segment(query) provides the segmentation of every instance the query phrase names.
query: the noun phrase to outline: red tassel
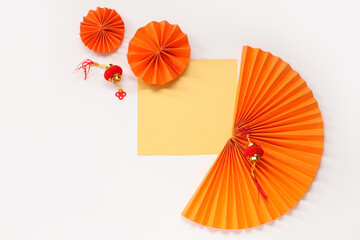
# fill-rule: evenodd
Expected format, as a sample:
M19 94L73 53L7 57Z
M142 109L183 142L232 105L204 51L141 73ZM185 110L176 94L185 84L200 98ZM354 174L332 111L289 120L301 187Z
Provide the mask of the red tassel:
M90 70L90 67L95 63L92 60L88 59L85 60L78 65L74 71L74 73L80 71L78 70L83 69L85 74L84 80L86 80L88 74Z
M265 200L269 199L268 198L268 196L263 189L259 183L256 177L254 176L252 176L253 181L258 191L264 199Z

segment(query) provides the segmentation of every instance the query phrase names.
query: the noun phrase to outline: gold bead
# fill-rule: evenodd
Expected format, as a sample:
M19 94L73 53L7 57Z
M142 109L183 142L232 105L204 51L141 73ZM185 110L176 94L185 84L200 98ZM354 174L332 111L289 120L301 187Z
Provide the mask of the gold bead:
M121 74L120 76L117 72L117 74L113 74L115 75L111 78L109 78L109 81L114 83L118 83L121 79Z
M250 161L253 162L253 161L257 162L260 158L261 157L257 154L254 154L254 155L250 157Z

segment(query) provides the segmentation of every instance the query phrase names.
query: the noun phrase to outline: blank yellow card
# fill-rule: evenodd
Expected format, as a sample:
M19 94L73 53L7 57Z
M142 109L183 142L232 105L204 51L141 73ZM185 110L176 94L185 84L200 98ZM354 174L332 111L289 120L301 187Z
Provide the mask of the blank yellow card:
M181 76L177 79L164 86L147 85L143 81L139 80L138 91L138 155L185 155L208 154L219 154L226 142L231 136L234 109L237 84L237 59L191 59L187 68Z

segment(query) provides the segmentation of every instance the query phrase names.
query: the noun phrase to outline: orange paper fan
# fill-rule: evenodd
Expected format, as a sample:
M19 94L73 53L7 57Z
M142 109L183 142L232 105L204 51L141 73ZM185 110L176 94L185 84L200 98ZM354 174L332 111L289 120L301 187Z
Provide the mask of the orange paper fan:
M317 102L303 79L283 60L259 49L255 49L245 46L243 51L234 118L233 135L229 140L186 207L182 214L189 219L206 226L225 229L242 229L257 226L278 218L296 205L310 186L317 171L322 156L324 135L323 128L323 122ZM255 171L258 182L268 197L262 197L251 176L251 163L243 154L248 145L246 134L264 150L264 155L256 165Z
M148 24L144 27L138 29L135 35L131 40L129 44L129 48L127 56L131 68L135 75L144 81L148 84L156 84L163 85L176 78L184 71L189 62L190 54L190 48L187 35L182 32L178 25L174 25L170 24L166 21L157 22L153 21Z
M88 48L96 52L105 53L111 52L118 48L123 40L124 34L124 23L121 17L115 10L106 8L101 8L97 7L96 11L92 10L89 11L87 16L83 18L83 22L81 22L80 29L80 35L83 42Z

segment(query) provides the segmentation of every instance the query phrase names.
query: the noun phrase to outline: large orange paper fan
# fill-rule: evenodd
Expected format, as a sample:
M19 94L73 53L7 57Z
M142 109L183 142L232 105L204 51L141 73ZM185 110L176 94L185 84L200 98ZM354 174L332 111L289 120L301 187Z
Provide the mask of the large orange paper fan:
M101 8L97 7L96 11L92 10L89 11L87 16L83 18L83 22L81 22L80 29L80 35L83 42L88 48L96 52L105 53L111 52L118 48L123 40L124 34L124 23L121 17L115 10L107 8Z
M166 21L156 22L152 21L144 27L138 29L135 35L131 40L129 44L129 48L127 56L131 68L135 75L144 81L148 84L156 84L163 85L176 78L184 71L189 62L190 54L190 48L187 35L182 32L178 25L174 25L170 24Z
M322 156L324 134L323 129L323 122L317 102L303 79L285 61L264 51L246 46L243 51L234 118L233 135L228 141L183 212L184 216L200 224L211 227L226 229L242 229L257 226L278 218L296 205L310 186L317 171ZM244 150L249 146L245 134L249 134L254 142L262 147L264 154L262 158L256 165L256 177L267 197L263 197L253 180L250 171L251 165L248 158L244 157Z

